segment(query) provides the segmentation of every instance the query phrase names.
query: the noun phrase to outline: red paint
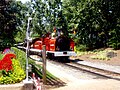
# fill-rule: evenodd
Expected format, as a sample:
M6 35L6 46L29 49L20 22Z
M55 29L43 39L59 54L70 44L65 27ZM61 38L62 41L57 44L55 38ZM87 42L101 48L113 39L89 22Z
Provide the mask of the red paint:
M49 51L55 51L56 49L55 42L56 44L56 38L49 37L51 36L49 35L45 35L45 37L41 38L38 40L35 41L37 42L34 42L32 46L33 46L33 48L37 49L42 50L42 46L45 45L46 45L46 50ZM70 40L70 47L73 52L74 50L74 48L75 44L73 40L71 38Z

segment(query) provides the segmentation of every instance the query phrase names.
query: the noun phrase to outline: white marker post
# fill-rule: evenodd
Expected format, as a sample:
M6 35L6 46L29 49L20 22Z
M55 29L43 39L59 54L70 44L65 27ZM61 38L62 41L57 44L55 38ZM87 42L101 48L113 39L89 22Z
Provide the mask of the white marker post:
M30 34L29 23L30 25L30 20L31 20L33 19L29 17L28 20L27 26L26 37L27 44L26 51L26 79L22 82L24 82L24 86L25 90L33 90L33 81L31 80L29 80L28 71L29 69L28 60L29 46Z
M30 34L30 31L29 26L30 22L32 19L30 16L28 19L27 29L26 36L27 43L26 52L26 81L25 79L26 82L29 81L28 78L28 69L29 71L28 59L29 47Z

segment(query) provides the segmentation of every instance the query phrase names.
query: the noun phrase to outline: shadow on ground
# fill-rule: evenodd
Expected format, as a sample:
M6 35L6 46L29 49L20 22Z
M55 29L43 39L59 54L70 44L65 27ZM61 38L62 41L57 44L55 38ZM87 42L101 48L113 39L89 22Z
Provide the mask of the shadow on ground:
M47 70L46 75L46 82L47 82L45 86L45 87L50 88L55 88L62 87L66 85L66 83L61 80L49 72ZM36 79L38 77L42 78L42 73L40 66L39 67L34 65L32 65L32 72L28 75L32 76L33 71L34 72L36 76ZM43 81L42 79L40 80ZM59 72L58 71L58 73L59 73Z
M76 59L72 60L71 58L70 61L71 62L75 62L76 63L80 61L84 61L85 60Z
M66 83L61 80L58 78L47 78L47 81L46 88L56 88L66 86Z

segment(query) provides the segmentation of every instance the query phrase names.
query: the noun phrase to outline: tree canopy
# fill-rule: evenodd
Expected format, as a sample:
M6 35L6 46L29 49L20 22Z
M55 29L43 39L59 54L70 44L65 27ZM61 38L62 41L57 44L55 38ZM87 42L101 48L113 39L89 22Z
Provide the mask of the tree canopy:
M105 47L111 47L116 49L120 48L120 20L120 1L118 0L31 0L31 1L24 4L19 1L12 1L1 0L0 3L0 27L1 25L0 32L0 39L1 45L5 44L6 45L10 42L18 41L22 41L24 40L27 26L27 21L28 17L32 17L33 18L30 26L33 34L32 35L33 37L37 36L41 37L44 34L48 32L53 32L53 28L55 27L64 29L64 33L74 39L76 43L76 46L82 45L86 46L87 49L91 49ZM72 35L67 32L76 32Z
M5 0L0 0L0 46L1 48L0 49L7 47L13 46L11 45L15 42L14 38L16 33L18 32L16 28L19 22L19 18L18 20L17 15L19 14L19 10L16 3L14 2L16 1L9 0L11 1L7 0L9 1Z
M75 29L76 31L76 33L77 43L85 45L90 49L94 48L107 47L120 48L120 39L119 41L120 35L119 37L120 31L120 11L120 1L118 0L67 0L63 0L64 6L63 5L64 16L66 17L68 24L68 28L71 29Z

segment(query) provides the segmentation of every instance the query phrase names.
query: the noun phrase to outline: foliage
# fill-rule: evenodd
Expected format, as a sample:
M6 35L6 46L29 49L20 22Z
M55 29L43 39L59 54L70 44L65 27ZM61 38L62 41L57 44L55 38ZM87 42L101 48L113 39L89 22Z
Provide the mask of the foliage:
M22 81L25 77L25 73L23 69L22 69L20 64L18 60L16 59L12 59L13 71L5 72L7 71L2 71L2 74L0 78L0 84L9 84L18 83ZM18 73L18 71L19 71L19 72Z
M11 47L11 51L12 49L14 51L17 58L20 62L21 66L24 70L25 72L26 68L25 65L26 67L26 56L25 52L21 50L16 48L17 47Z
M106 60L110 60L111 57L115 55L108 55L108 54L112 52L114 54L116 52L112 50L102 50L104 51L100 51L95 54L97 55L93 55L89 57L93 59Z
M110 60L112 57L116 56L116 52L114 50L100 49L96 49L92 51L77 51L77 55L79 56L83 55L87 55L91 54L89 58L93 59L104 60Z
M5 49L1 55L0 66L0 84L9 84L18 83L22 81L25 77L25 73L20 64L19 60L14 58L16 58L16 56L13 51L9 49Z
M76 53L78 51L86 51L87 49L86 45L76 45L75 48Z
M0 32L0 48L1 46L0 50L4 50L4 48L8 47L13 46L13 42L14 44L15 42L14 38L16 34L18 31L16 28L19 23L17 15L19 12L19 11L15 2L16 1L10 0L0 0L0 27L1 25Z
M10 48L16 52L17 53L15 53L17 57L18 61L19 60L21 64L21 66L24 70L25 71L26 70L25 65L26 67L26 61L25 52L15 47ZM34 72L38 77L42 78L42 66L35 63L36 62L32 59L28 58L30 66L31 64L32 66L32 72ZM49 72L47 70L47 79L53 78L55 80L58 78L56 77Z
M110 58L106 56L106 53L99 53L99 54L91 56L90 58L94 59L105 60L110 60Z
M19 1L15 1L11 0L10 1L2 0L0 2L0 11L1 9L0 16L0 26L1 24L0 33L0 44L3 49L4 46L8 47L12 45L15 39L18 42L22 42L25 38L27 25L27 21L28 17L32 17L33 19L30 25L30 28L32 32L32 37L35 36L40 36L40 37L47 32L53 32L53 27L55 26L58 28L63 28L67 36L68 32L75 31L76 33L75 35L71 36L72 38L77 39L76 45L81 46L79 45L84 45L88 48L86 49L91 49L105 47L112 47L116 49L120 49L120 29L119 31L120 25L120 1L118 0L67 0L31 0L31 1L24 4ZM1 7L4 6L3 8Z
M2 59L4 55L1 53L0 54L0 61Z
M116 30L114 30L110 31L111 34L111 38L109 40L108 45L113 48L115 49L119 49L120 47L120 39L119 41L120 35L119 36L120 30L119 31L117 27Z
M31 62L32 66L32 72L34 72L38 77L42 78L43 77L42 74L43 76L42 71L42 67L39 65L38 64L36 65L32 63ZM47 82L52 82L49 80L53 79L51 80L58 80L58 78L49 72L47 70L46 73Z
M77 55L79 56L83 55L94 54L97 52L95 51L96 52L92 51L77 51Z
M53 27L62 28L66 29L64 21L64 17L62 15L61 6L62 8L61 4L62 4L61 0L51 0L53 1L49 0L44 0L46 1L38 0L39 1L33 0L31 3L31 8L36 12L32 13L31 14L31 15L34 21L32 22L33 26L33 32L36 31L38 31L36 32L40 34L38 35L41 35L47 32L53 32Z
M4 56L0 61L0 70L5 70L7 72L13 69L12 65L12 61L11 58L15 58L16 57L15 54L7 53L9 54L5 54Z
M119 27L120 29L120 22L119 24L120 18L120 11L119 13L120 6L120 2L119 0L113 1L115 0L108 0L110 1L104 0L63 0L63 13L67 20L68 24L68 28L76 31L76 35L75 37L80 41L76 43L85 45L91 49L96 48L107 47L120 48L120 42L118 38L120 33L118 29Z
M28 17L32 17L32 21L30 23L30 29L32 34L31 36L32 38L41 37L42 35L47 33L48 32L53 32L53 27L62 28L63 28L64 32L67 36L68 32L67 34L67 23L63 15L62 14L61 7L62 9L62 4L61 0L43 0L45 1L41 0L31 0L31 1L24 4L20 3L21 2L16 2L19 8L20 8L19 10L21 11L19 15L18 16L21 21L22 25L21 23L17 28L19 31L16 36L15 40L18 42L22 41L23 39L24 41L26 29L27 27L27 23Z
M11 50L14 50L15 53L17 58L20 62L21 66L24 70L25 72L26 68L26 53L22 50L19 49L15 47L11 47ZM31 64L35 65L35 63L32 59L28 58L29 62L29 64Z

